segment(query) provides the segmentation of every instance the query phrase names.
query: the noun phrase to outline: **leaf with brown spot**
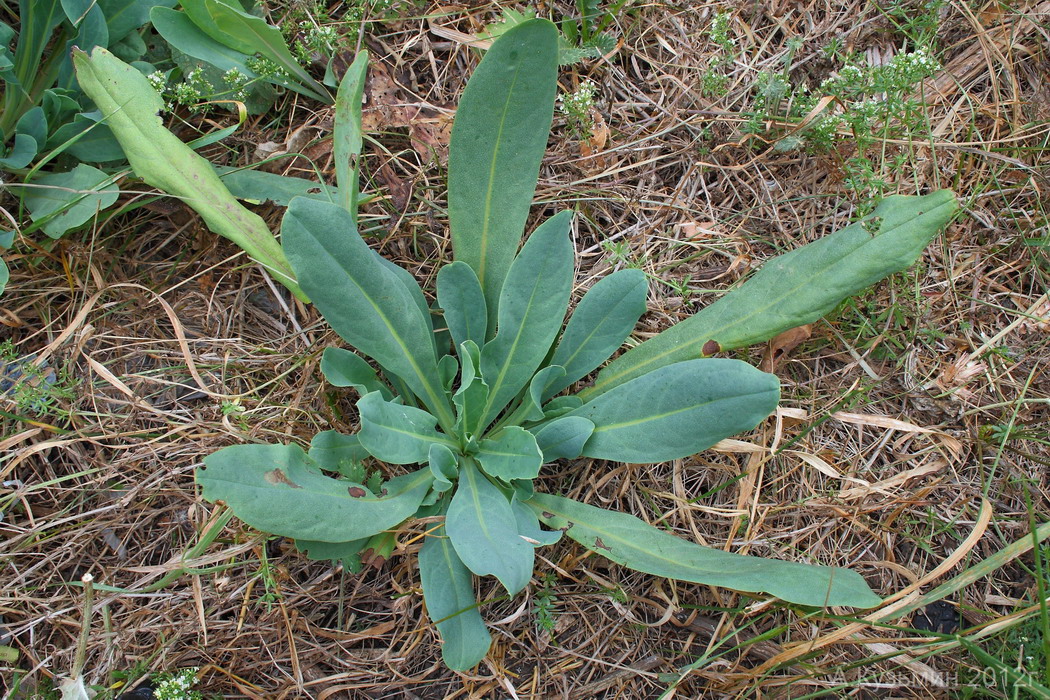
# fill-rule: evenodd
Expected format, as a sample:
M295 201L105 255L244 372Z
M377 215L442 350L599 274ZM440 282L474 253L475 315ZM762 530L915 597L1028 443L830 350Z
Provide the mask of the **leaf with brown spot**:
M349 491L362 486L326 476L319 464L308 456L299 445L287 445L238 445L225 448L205 458L204 467L197 470L196 478L207 501L225 500L242 521L259 530L303 541L345 543L365 538L396 527L416 512L433 483L433 475L426 469L396 477L387 482L384 496L368 494L354 498Z
M721 351L721 348L718 342L712 339L705 342L701 350L703 357L710 357Z
M285 473L279 467L265 473L265 480L270 483L275 485L280 484L286 485L300 490L303 487L289 479Z
M612 548L608 546L604 543L600 537L595 539L594 546L603 550L608 551L612 551Z
M348 488L348 492L351 497L356 498L361 498L367 495L367 491L365 489L358 486L353 486Z

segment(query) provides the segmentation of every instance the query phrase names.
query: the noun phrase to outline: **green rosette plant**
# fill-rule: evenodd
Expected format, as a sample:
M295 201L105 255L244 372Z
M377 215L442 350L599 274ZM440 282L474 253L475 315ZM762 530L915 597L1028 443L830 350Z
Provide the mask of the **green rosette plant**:
M443 639L442 658L454 670L470 669L482 659L490 646L472 577L494 575L512 596L529 585L537 549L566 536L603 557L641 572L749 592L764 592L798 605L872 607L881 602L858 573L849 570L744 556L698 546L625 513L612 512L533 488L544 464L577 457L648 464L685 457L760 423L778 405L779 380L743 362L709 355L770 338L785 329L814 321L849 295L912 263L956 209L955 198L945 190L920 197L890 197L867 219L768 262L751 279L684 322L620 355L578 393L568 392L619 350L646 309L647 279L638 269L616 271L589 289L565 324L575 266L569 212L558 213L537 227L519 249L552 119L556 86L558 39L554 24L531 19L498 38L469 81L455 121L449 157L449 214L455 260L439 270L433 306L409 273L373 252L358 234L352 214L336 204L303 198L292 200L284 219L282 246L301 286L339 336L354 349L325 348L320 369L333 385L357 389L360 429L353 435L322 431L305 450L298 445L233 445L210 455L196 475L206 500L226 502L247 525L293 539L309 556L357 566L363 550L391 551L394 533L419 518L430 518L418 559L426 608ZM398 476L376 463L419 466Z

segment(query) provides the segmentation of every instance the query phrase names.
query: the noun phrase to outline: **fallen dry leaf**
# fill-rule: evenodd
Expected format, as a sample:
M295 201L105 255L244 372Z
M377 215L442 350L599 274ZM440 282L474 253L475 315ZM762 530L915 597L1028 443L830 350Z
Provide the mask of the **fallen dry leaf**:
M773 373L793 349L806 340L811 336L811 325L807 324L782 332L769 341L759 367L762 371Z

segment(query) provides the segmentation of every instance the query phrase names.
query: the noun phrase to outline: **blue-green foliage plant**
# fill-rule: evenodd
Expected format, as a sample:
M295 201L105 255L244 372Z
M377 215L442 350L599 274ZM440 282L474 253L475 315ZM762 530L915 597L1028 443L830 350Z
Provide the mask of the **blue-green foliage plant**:
M359 566L358 555L419 518L430 518L418 558L425 605L443 640L442 657L453 670L471 669L491 646L473 583L474 576L494 575L511 596L520 592L532 578L536 550L566 536L597 554L641 572L754 593L764 592L798 605L872 607L881 602L858 573L846 569L763 559L702 547L636 518L542 491L535 485L545 463L580 458L650 464L689 456L760 423L779 401L779 380L739 360L709 357L817 319L845 297L910 264L956 209L951 192L886 199L870 219L767 262L750 280L681 324L623 353L577 394L570 391L621 348L646 308L647 281L641 270L621 269L596 283L564 324L575 275L570 212L559 212L538 226L519 249L552 119L557 73L557 28L545 20L529 20L509 29L493 45L469 81L454 122L449 159L449 214L455 259L438 272L434 309L410 274L368 248L347 208L319 200L293 199L284 218L282 244L300 285L348 348L328 347L320 368L332 385L356 389L360 428L356 433L320 432L305 451L299 444L236 445L208 456L196 475L206 500L226 502L245 523L264 531L290 537L310 556ZM375 466L372 462L416 466L405 474Z

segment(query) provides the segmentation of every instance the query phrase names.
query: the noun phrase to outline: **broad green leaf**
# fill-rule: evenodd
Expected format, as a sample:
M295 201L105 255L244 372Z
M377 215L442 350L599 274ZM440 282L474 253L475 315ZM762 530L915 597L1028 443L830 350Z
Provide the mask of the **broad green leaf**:
M57 86L63 89L74 89L76 84L76 78L71 53L74 48L89 52L96 47L106 47L109 43L109 35L105 17L99 7L91 0L88 9L77 26L77 34L66 43L58 69Z
M308 452L308 457L325 470L339 473L345 475L357 464L370 456L369 452L361 445L357 435L346 435L333 430L328 430L316 434L312 440Z
M4 261L0 258L0 293L4 293L3 292L10 278L9 268Z
M529 238L508 271L499 300L497 334L481 349L481 374L490 388L483 425L487 425L525 386L545 358L563 322L573 281L574 253L568 236L572 212L562 212L539 226Z
M155 7L171 8L176 4L178 0L98 0L98 4L105 16L108 27L111 44L122 40L134 30L150 22L150 12Z
M186 13L173 10L166 7L156 7L150 13L150 19L154 28L166 42L179 51L194 58L209 63L224 72L235 68L252 80L259 76L247 66L246 62L252 54L246 54L231 48L207 35L196 26Z
M559 541L563 533L559 530L548 531L540 529L538 516L529 506L515 498L511 503L518 527L519 535L534 547L553 545Z
M430 309L419 285L410 272L385 258L374 250L373 255L377 261L393 273L402 286L406 293L416 305L436 357L437 357L437 346L432 321Z
M359 395L363 396L371 392L379 392L384 399L391 399L392 395L389 389L379 378L375 369L362 358L350 351L343 348L329 347L323 351L320 368L327 381L337 387L350 387L355 389Z
M676 362L762 342L786 330L815 321L835 308L843 299L912 264L957 210L956 198L948 189L919 197L896 195L887 197L869 217L821 239L768 261L753 277L695 315L623 354L600 373L594 386L582 391L580 395L588 399L656 368Z
M439 529L426 538L418 556L422 589L428 614L435 623L443 639L442 658L451 670L466 671L478 664L484 657L491 645L491 638L481 617L476 601L471 573L459 558L443 529Z
M532 479L537 476L544 459L535 437L527 431L517 426L509 426L504 428L491 438L481 440L475 458L480 464L485 473L507 482L516 479Z
M657 529L629 514L608 511L555 495L537 494L528 502L548 527L564 530L568 536L588 549L612 561L641 572L668 578L756 593L767 593L789 602L813 607L842 606L869 608L878 605L882 600L873 593L860 575L847 569L801 564L740 555L701 546Z
M446 518L446 530L459 557L469 569L479 576L492 574L497 577L512 596L520 591L530 581L534 560L534 548L519 536L515 517L507 496L478 471L471 459L467 458L460 463L458 488L450 503Z
M40 104L45 116L45 123L50 126L48 130L57 125L65 123L81 110L79 103L73 98L74 92L54 88L43 91Z
M429 318L419 306L402 278L386 266L357 233L353 217L338 205L296 197L287 209L282 228L282 241L290 263L300 277L300 283L332 328L349 344L378 362L384 369L402 379L438 419L447 432L455 422L440 381Z
M242 521L259 530L296 539L339 543L368 537L397 525L414 513L429 489L433 479L428 468L386 481L382 497L373 496L361 485L324 476L316 463L307 456L299 446L294 445L240 445L225 448L204 458L204 467L197 470L196 479L203 489L203 497L209 501L224 500Z
M729 359L706 358L678 363L661 368L618 386L576 409L569 415L583 417L594 423L594 430L584 447L582 454L589 457L634 463L657 463L694 454L729 436L751 429L774 410L779 399L779 381L775 375L764 373L741 361Z
M60 152L66 152L81 162L100 163L125 160L125 155L123 149L109 128L101 122L102 114L97 111L77 114L72 121L64 124L52 133L47 143L47 148Z
M460 347L466 340L471 340L480 348L485 344L487 324L487 313L484 295L477 277L472 268L464 262L457 261L442 267L437 276L437 293L438 303L443 312L443 316L456 348Z
M452 487L452 480L458 478L458 460L455 454L446 445L435 443L430 445L428 464L434 478L434 489L439 492L444 492Z
M15 134L13 143L10 149L4 157L0 158L0 166L12 169L18 169L26 167L31 162L38 152L38 145L35 139L30 135L23 133Z
M323 103L330 104L334 101L325 88L314 80L306 70L302 68L287 47L281 30L259 17L249 14L217 0L182 0L181 4L200 29L217 41L248 55L258 53L277 64L305 88L304 93ZM190 12L191 6L196 13L200 11L199 5L203 5L203 9L210 21L198 19L197 15Z
M431 446L436 443L454 449L459 446L435 429L436 418L424 410L383 400L379 392L372 392L362 397L357 403L361 424L358 436L361 444L371 454L382 461L394 464L410 464L428 462Z
M31 135L36 143L41 144L46 142L48 130L48 122L42 107L36 106L27 111L19 120L15 128L16 133Z
M294 540L295 547L313 561L330 561L342 564L346 570L352 573L358 573L362 570L361 551L368 543L368 538L364 538L353 541L337 543L323 542L298 539Z
M118 198L119 190L113 183L115 177L88 165L80 164L67 173L54 173L38 176L33 183L36 187L26 189L23 199L34 221L47 220L41 225L44 232L52 238L58 238L67 231L83 224L95 217L100 211L113 205Z
M496 309L502 286L523 234L551 124L557 80L557 29L547 20L532 20L515 27L494 43L469 80L455 117L449 148L448 207L455 257L473 267L484 290L489 320L489 336L495 331Z
M562 459L575 459L583 453L584 446L594 430L594 423L587 419L579 416L564 416L551 421L535 432L536 441L543 455L543 461L547 463Z
M544 398L549 398L581 379L599 366L620 348L646 310L648 285L645 274L641 270L627 269L615 272L596 283L584 296L573 313L549 363L565 367L565 376L547 387Z
M344 208L356 218L357 214L359 189L357 160L361 153L363 141L362 120L362 102L368 59L368 52L363 50L357 56L344 75L338 87L335 104L335 121L333 141L333 156L337 186L341 189L339 201Z
M135 174L148 184L179 198L197 211L211 230L232 240L301 299L307 299L295 283L293 274L278 243L261 217L247 210L229 193L209 163L164 127L159 115L164 103L141 72L117 59L104 49L96 48L91 56L79 51L73 51L80 86L106 116L107 123L120 143Z
M287 206L293 198L299 196L326 201L336 201L340 195L334 187L303 178L285 176L254 169L214 166L223 183L237 199L258 203L271 202L278 206Z

